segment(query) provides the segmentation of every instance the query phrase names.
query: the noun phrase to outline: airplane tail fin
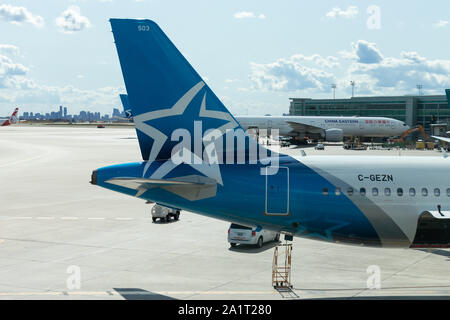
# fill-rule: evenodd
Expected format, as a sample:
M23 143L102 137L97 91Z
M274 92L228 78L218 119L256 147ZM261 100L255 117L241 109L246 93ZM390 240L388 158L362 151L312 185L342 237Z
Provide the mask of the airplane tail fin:
M19 108L15 108L15 109L9 120L10 123L13 124L17 123L18 117Z
M9 125L17 123L18 115L19 108L15 108L14 112L13 113L10 118L5 121L0 125L2 126L9 126Z
M126 94L120 94L119 97L120 95L121 102L124 109L124 112L127 118L131 118L132 116L131 107L128 99L128 95Z
M133 116L143 159L149 161L170 159L172 149L180 142L171 140L173 133L178 133L177 129L187 130L190 135L203 134L209 129L219 131L224 134L226 130L235 130L241 127L227 109L156 23L150 20L110 19L113 33L129 101ZM192 146L196 143L194 138Z

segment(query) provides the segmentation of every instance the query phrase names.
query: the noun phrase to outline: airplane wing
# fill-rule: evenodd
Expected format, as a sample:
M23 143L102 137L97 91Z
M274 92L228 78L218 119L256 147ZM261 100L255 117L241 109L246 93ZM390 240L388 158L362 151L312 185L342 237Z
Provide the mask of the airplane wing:
M437 136L431 136L434 138L445 142L450 143L450 138L443 137Z
M309 125L298 122L291 121L287 121L288 125L289 124L293 131L301 133L303 132L314 133L320 133L324 130L322 128Z
M129 178L127 177L115 178L104 181L109 183L130 189L134 189L138 193L134 196L138 197L150 189L155 188L161 188L191 201L214 197L217 191L217 180L197 175L190 175L192 176L179 177L172 179L159 179L137 178Z

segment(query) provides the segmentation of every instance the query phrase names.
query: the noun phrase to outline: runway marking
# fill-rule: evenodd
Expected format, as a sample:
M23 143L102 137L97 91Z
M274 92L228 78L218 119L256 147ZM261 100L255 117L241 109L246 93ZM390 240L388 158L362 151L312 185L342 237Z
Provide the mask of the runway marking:
M43 216L33 217L25 216L27 217L19 216L0 216L0 219L11 220L30 220L34 219L39 220L52 220L56 219L67 220L94 220L102 221L106 220L115 221L136 221L140 220L145 221L152 221L148 218L143 218L121 217L82 217L64 216L60 217L54 216Z
M151 292L147 291L128 291L121 293L114 291L75 291L71 292L65 291L41 292L0 292L0 296L25 296L29 295L46 296L56 296L85 295L90 296L103 295L112 296L135 295L149 296L162 295L167 295L165 296L174 295L252 295L275 294L280 294L276 291L272 290L270 291L155 291Z

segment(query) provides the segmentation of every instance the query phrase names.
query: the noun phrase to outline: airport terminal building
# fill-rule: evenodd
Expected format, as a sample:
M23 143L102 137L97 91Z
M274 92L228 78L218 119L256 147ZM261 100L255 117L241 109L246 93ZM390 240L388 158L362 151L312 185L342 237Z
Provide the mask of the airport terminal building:
M321 99L299 98L291 98L289 115L296 116L367 116L388 117L397 119L403 121L411 127L422 125L428 133L430 130L430 125L439 123L450 124L450 109L449 105L450 93L450 88L445 91L447 95L393 96L353 97L349 99Z

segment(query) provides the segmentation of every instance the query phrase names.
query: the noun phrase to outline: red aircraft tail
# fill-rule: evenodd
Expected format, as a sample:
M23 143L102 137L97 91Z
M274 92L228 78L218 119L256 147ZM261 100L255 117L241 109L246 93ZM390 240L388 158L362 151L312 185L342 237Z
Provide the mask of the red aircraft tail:
M2 126L6 126L17 123L18 115L19 108L15 108L14 112L13 113L10 118L11 119L8 119L0 125Z

